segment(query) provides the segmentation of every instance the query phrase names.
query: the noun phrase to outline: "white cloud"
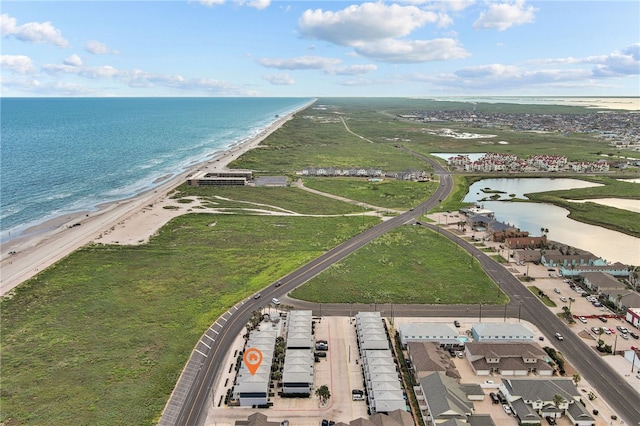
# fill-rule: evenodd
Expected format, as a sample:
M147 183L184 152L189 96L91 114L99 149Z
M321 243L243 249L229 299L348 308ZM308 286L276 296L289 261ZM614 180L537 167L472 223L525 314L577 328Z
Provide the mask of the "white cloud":
M89 40L85 45L85 50L90 53L98 55L107 54L118 54L118 52L109 48L107 45L101 42L93 40Z
M355 46L355 49L358 54L383 62L396 63L414 63L458 59L467 57L470 54L453 39L415 40L402 40L390 39L375 43L368 43Z
M534 60L529 62L535 64L561 64L565 65L588 64L596 65L593 69L593 73L595 77L631 76L640 74L640 43L635 43L622 50L613 52L607 55L599 55L582 58L576 58L572 57L551 59Z
M17 25L16 19L11 17L7 14L2 14L0 17L0 32L3 37L13 36L17 39L22 41L34 43L50 43L60 47L69 47L68 41L62 37L60 30L56 29L50 22L31 22L21 25Z
M313 56L301 56L301 57L281 59L276 59L262 58L258 60L260 64L268 68L273 68L287 70L297 70L320 69L324 69L334 65L340 64L342 60L333 58Z
M262 78L270 83L274 85L295 85L295 80L290 76L286 73L280 73L282 74L264 75Z
M500 3L496 3L490 4L488 10L481 13L479 18L473 24L473 29L496 29L503 31L513 26L534 22L536 9L532 6L525 6L525 0L515 0L514 2Z
M328 41L335 44L349 46L355 43L378 41L395 37L406 36L416 29L428 23L436 23L439 19L438 14L420 9L414 6L402 6L395 4L389 5L379 2L377 3L365 3L358 5L353 5L337 12L325 11L321 9L311 10L306 10L298 21L298 29L303 36Z
M225 0L199 0L199 3L206 6L221 5L225 3Z
M270 6L272 0L234 0L234 3L239 6L246 6L261 10L266 8ZM209 7L217 5L223 5L227 0L199 0L199 3L205 6L209 6Z
M453 24L451 17L442 11L438 13L421 9L414 6L388 5L382 2L350 6L337 12L318 10L306 10L298 21L298 29L303 36L328 41L337 45L353 47L357 54L380 62L397 63L412 63L463 58L470 55L455 40L448 38L428 40L413 40L402 38L426 24L436 24L439 28Z
M0 55L0 65L2 69L8 70L14 73L19 74L29 74L34 72L35 68L32 61L29 57L22 55Z
M77 67L82 66L82 59L76 54L74 54L64 60L63 63L66 65L73 66Z
M379 68L373 64L358 64L360 65L338 66L331 67L325 70L325 74L334 75L349 76L366 74L375 71Z
M271 0L236 0L236 3L242 6L245 5L260 10L267 8L271 4Z
M474 4L476 0L399 0L400 3L408 4L425 6L432 9L454 11L452 12L457 12L461 11Z

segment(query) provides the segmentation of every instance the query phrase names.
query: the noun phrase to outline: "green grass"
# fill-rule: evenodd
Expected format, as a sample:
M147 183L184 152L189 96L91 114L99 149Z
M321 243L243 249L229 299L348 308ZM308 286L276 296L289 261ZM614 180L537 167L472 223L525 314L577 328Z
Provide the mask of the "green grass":
M245 209L258 209L276 212L288 211L300 214L313 215L338 215L360 213L367 210L360 206L313 194L295 187L252 187L248 186L238 187L210 187L204 186L194 187L183 184L170 197L178 199L183 197L194 196L198 197L211 207L215 208L234 209L240 213Z
M424 201L438 188L438 182L411 182L392 179L386 179L381 182L369 182L363 178L303 178L304 185L310 188L381 207L393 209L407 209Z
M195 343L210 324L233 304L377 222L377 217L344 215L364 212L362 206L336 201L294 188L196 188L183 185L172 196L186 204L189 197L201 197L207 206L227 209L236 215L189 214L171 221L148 244L134 247L92 246L79 250L17 288L12 298L0 301L0 342L2 346L2 374L0 423L40 425L62 424L129 425L155 424ZM256 175L282 174L297 179L295 172L307 166L378 167L386 171L430 170L425 163L396 146L404 146L421 153L442 152L511 152L524 156L533 151L566 155L571 159L595 159L598 152L614 153L605 143L583 135L517 134L508 130L463 129L500 135L493 140L509 140L510 145L478 145L478 141L458 140L425 134L421 124L399 120L395 114L424 109L473 108L470 104L440 102L412 99L333 99L320 99L317 104L332 104L328 110L306 109L256 148L233 163L232 167L255 169ZM406 226L380 238L293 292L298 297L319 302L402 303L506 303L506 298L467 253L428 229ZM307 179L307 185L385 208L407 208L428 197L434 185L387 181L375 186L356 180ZM439 210L458 210L470 181L489 176L454 176L455 188ZM336 215L332 217L260 216L247 214L246 208L276 211L286 210L305 215ZM616 192L601 191L608 196L633 196L633 187L607 182ZM555 203L563 203L565 198L591 197L594 193L545 194ZM560 111L554 107L508 105L510 111ZM621 212L596 214L603 222L630 221ZM336 113L341 113L350 128L371 141L366 141L348 132ZM477 108L507 108L503 105L478 104ZM570 107L571 112L586 113L583 109ZM620 225L634 230L633 222Z
M174 219L147 245L132 247L92 246L79 250L16 289L14 298L2 300L2 406L1 421L4 425L25 424L53 424L130 425L155 424L193 347L203 332L216 318L240 299L309 261L373 223L375 219L367 217L308 218L292 217L212 216L208 214L192 214Z
M425 228L413 226L404 226L382 236L295 290L291 294L294 298L324 303L386 303L465 304L472 300L476 303L499 304L507 302L507 298L484 272L477 261L464 251L444 237Z
M553 302L545 293L542 297L540 296L539 295L540 289L535 286L528 286L528 289L546 305L546 306L551 307L555 307L557 306L555 302Z

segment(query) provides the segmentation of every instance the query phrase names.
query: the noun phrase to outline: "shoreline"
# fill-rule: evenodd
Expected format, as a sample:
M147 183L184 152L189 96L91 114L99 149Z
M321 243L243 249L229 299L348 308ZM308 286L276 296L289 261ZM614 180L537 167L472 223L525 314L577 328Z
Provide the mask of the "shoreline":
M157 181L160 185L131 197L98 206L98 210L93 212L83 211L57 217L22 231L28 235L16 237L2 244L2 250L0 286L0 297L5 297L15 288L48 267L85 245L96 242L103 244L139 244L144 243L172 218L188 212L182 209L178 210L163 208L169 203L168 195L192 174L203 169L224 169L234 160L248 151L255 148L265 139L297 114L315 103L316 98L289 113L280 117L254 136L232 144L225 150L207 155L203 161L195 163L183 172L172 176L166 175Z

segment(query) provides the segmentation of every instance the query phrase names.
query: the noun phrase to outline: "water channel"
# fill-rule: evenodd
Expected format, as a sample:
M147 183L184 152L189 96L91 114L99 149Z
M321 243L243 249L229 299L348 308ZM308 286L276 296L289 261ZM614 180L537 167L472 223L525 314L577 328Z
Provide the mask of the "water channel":
M549 229L548 239L588 251L610 262L619 262L630 265L640 265L640 239L618 232L572 220L567 217L569 210L548 204L499 201L479 201L495 194L482 192L485 187L494 191L502 191L501 199L510 199L513 193L517 198L527 198L522 194L529 193L589 187L599 185L589 182L573 179L525 178L501 178L497 179L484 179L473 184L463 202L475 202L487 209L494 211L497 220L511 224L536 236L541 236L540 228Z

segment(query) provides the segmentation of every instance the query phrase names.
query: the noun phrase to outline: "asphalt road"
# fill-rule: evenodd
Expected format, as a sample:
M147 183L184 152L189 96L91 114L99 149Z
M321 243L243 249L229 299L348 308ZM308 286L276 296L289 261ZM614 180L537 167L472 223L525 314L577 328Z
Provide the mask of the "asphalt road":
M468 242L446 231L442 234L475 256L487 273L512 300L508 306L479 305L456 306L430 305L399 305L385 304L363 305L355 304L337 305L298 303L299 307L313 310L315 315L350 315L358 311L375 310L381 311L385 316L433 316L493 318L507 317L524 319L534 324L547 336L553 336L557 331L564 335L564 341L553 342L566 358L607 402L627 424L640 424L640 393L631 386L579 338L515 277L501 265ZM374 239L404 224L413 223L415 219L438 205L453 189L453 178L440 166L426 157L418 155L433 165L441 180L441 184L429 199L407 212L379 224L331 250L281 279L281 285L277 288L272 285L262 291L259 299L248 299L227 314L224 321L216 323L216 338L210 345L210 350L193 379L177 419L166 418L166 410L159 424L194 425L204 424L212 386L216 376L221 373L217 369L223 365L226 350L248 322L252 311L262 307L274 297L283 298L291 290L314 277L333 264L340 261ZM436 231L438 226L422 223Z

